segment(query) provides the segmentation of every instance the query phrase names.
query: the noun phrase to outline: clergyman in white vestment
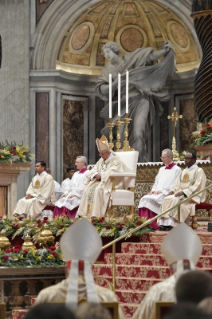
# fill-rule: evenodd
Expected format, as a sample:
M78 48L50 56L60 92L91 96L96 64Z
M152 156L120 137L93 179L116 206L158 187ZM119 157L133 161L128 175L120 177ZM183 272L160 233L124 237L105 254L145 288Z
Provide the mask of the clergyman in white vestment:
M107 138L103 135L100 139L96 139L97 147L101 158L96 164L92 170L90 170L87 176L87 184L85 187L83 194L77 214L79 216L83 216L88 215L93 216L100 217L104 216L108 206L112 190L112 180L109 175L113 172L124 172L124 165L121 160L119 156L109 149ZM121 188L123 183L121 179L116 183L116 188Z
M62 193L60 188L60 184L56 181L54 180L55 189L51 197L49 204L47 206L51 205L54 206L56 201L57 200L61 197ZM53 215L53 211L51 210L46 210L46 209L42 211L42 217L47 217L51 219L52 219ZM46 172L51 175L51 170L50 168L46 168ZM53 207L52 208L53 210Z
M139 210L138 209L138 214L141 218L144 217L147 219L150 219L156 216L160 212L160 208L165 196L169 194L177 178L181 171L181 170L173 161L173 154L170 149L166 149L162 151L161 159L166 167L161 167L157 176L156 177L155 182L150 193L146 195L141 198L138 206ZM159 227L156 220L149 225L154 229L157 230Z
M35 170L37 174L33 177L28 189L25 197L19 200L13 213L14 216L15 214L24 216L26 218L28 217L35 218L40 215L45 206L49 204L51 197L54 202L53 205L56 201L55 194L55 188L54 181L52 176L46 173L45 168L46 170L46 163L42 161L38 161L35 165Z
M60 190L63 194L64 193L69 189L71 184L71 180L73 176L76 171L76 168L72 167L68 167L67 169L66 167L66 174L67 178L64 180L62 182L60 186Z
M193 153L187 153L185 156L185 163L186 167L181 173L177 179L176 182L168 196L164 200L162 206L162 212L164 212L181 201L199 191L205 187L206 181L206 176L202 168L199 168L196 164L196 155ZM180 222L186 222L188 225L190 221L190 216L195 216L195 205L205 201L206 192L203 192L198 195L187 201L180 206ZM178 208L170 211L158 220L161 226L167 226L176 227L178 220Z
M70 181L69 187L57 202L56 201L53 217L66 215L67 216L71 218L74 218L78 209L83 192L87 179L87 175L88 171L86 166L87 162L87 160L85 156L78 156L76 159L75 164L77 168L79 171L75 172L71 180Z
M152 319L154 315L154 309L156 301L176 301L175 292L175 286L178 279L185 271L195 270L195 266L202 252L202 246L201 241L196 233L188 226L184 222L175 228L171 230L165 238L163 242L161 247L161 251L164 256L165 257L173 275L161 282L153 285L149 290L136 311L132 318L133 319Z

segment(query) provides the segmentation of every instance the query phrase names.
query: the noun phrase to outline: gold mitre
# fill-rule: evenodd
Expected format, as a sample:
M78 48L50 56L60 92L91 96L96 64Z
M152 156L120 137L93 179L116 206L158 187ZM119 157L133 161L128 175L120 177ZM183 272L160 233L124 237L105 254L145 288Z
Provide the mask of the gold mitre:
M97 137L96 142L96 144L99 152L104 152L109 151L109 146L107 138L103 135L102 136L99 140Z

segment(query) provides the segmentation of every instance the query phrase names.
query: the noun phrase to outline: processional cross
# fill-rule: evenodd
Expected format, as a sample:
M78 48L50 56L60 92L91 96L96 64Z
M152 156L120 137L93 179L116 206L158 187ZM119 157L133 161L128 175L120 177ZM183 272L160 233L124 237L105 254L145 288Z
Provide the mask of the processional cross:
M183 118L183 116L182 115L178 115L177 110L176 112L176 107L174 107L174 110L171 116L169 115L168 114L167 118L172 120L173 122L173 131L172 148L173 156L173 160L177 161L181 159L179 159L179 154L176 149L176 137L175 139L176 133L176 128L177 120Z

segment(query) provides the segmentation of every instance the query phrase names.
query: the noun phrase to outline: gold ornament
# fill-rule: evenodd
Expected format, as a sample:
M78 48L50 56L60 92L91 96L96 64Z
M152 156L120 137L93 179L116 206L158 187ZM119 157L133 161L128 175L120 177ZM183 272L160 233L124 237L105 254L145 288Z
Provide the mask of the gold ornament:
M27 234L24 239L24 243L22 245L22 250L28 250L34 248L36 248L31 240L31 237Z
M49 244L53 244L54 243L54 239L55 239L52 233L47 224L44 224L43 229L41 232L39 239L38 237L38 242L40 246L46 247L48 243Z
M40 187L40 181L38 180L36 180L35 184L34 189L39 189Z
M183 177L183 182L186 183L189 181L189 174L187 172Z
M6 235L6 231L1 231L0 234L0 249L4 249L9 247L11 246L11 242L10 244L9 240Z

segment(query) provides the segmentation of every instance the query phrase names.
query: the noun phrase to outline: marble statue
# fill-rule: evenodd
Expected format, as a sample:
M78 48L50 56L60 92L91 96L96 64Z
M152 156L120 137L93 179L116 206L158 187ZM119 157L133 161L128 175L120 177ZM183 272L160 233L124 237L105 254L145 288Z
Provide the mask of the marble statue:
M103 53L110 62L103 68L96 84L96 91L100 98L108 102L109 90L109 73L112 73L112 81L113 101L112 105L113 113L113 121L117 120L117 107L118 101L117 97L118 83L118 73L121 73L121 117L125 116L126 94L126 70L129 70L129 117L133 120L129 127L129 140L130 146L139 152L139 162L148 162L148 156L146 148L147 135L148 131L147 126L148 118L150 115L150 125L152 124L156 114L161 115L163 110L160 101L165 101L169 99L169 95L167 89L163 88L165 84L167 77L173 75L175 71L175 52L171 43L167 40L162 46L161 50L155 51L150 47L137 49L133 52L127 53L123 56L118 56L120 49L117 43L113 42L106 43L103 47ZM107 104L100 113L101 117L108 121L109 112ZM108 136L108 128L104 127L101 133ZM162 57L164 57L159 63L155 62ZM122 130L122 140L124 137ZM124 126L121 127L124 131Z

